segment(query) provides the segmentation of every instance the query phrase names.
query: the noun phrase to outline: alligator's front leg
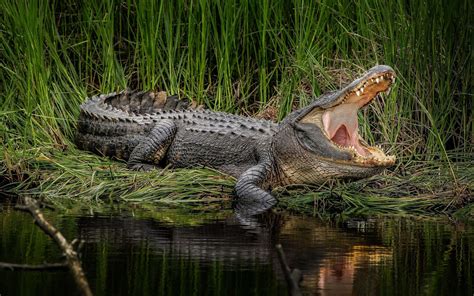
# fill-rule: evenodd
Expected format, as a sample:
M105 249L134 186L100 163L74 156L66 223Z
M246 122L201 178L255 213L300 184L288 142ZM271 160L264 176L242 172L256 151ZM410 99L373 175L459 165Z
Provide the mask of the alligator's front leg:
M239 178L236 184L235 188L238 199L235 209L238 214L246 216L250 216L262 213L269 209L277 203L277 200L268 192L261 188L265 180L269 175L271 171L271 167L270 162L262 162L244 172Z
M133 150L127 163L128 168L135 170L150 170L156 167L159 161L165 156L168 149L173 140L177 130L176 124L171 120L163 120L158 123L150 132Z

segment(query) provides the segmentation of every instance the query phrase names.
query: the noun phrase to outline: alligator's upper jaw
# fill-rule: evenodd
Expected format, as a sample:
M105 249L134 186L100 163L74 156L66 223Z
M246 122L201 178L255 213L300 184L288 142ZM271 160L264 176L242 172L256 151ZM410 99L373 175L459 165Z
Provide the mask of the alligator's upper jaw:
M357 113L359 109L368 104L380 93L389 92L391 86L395 80L395 74L392 68L381 71L376 71L365 75L361 78L355 81L341 91L341 94L332 106L326 109L322 115L322 124L326 135L338 149L350 152L353 154L351 161L361 165L376 166L388 166L393 165L395 161L395 157L386 155L379 147L371 147L361 138L358 132L358 118Z

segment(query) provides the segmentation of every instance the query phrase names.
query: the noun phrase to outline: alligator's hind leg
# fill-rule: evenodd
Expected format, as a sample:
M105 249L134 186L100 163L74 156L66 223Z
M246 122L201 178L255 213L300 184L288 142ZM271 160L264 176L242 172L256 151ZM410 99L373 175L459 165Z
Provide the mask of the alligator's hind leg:
M164 120L159 122L141 142L135 147L131 153L127 164L128 168L135 170L150 170L156 167L161 159L165 156L168 149L173 140L177 130L176 124L171 120Z

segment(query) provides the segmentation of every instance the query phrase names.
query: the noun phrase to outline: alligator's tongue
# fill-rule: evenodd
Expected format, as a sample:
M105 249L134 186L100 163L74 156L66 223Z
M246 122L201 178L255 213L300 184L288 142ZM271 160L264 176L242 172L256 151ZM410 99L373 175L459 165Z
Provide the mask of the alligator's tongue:
M347 103L337 106L337 107L326 111L323 115L323 124L328 135L331 140L341 146L353 146L361 156L367 156L367 152L359 143L357 112L359 108L358 104L354 103Z

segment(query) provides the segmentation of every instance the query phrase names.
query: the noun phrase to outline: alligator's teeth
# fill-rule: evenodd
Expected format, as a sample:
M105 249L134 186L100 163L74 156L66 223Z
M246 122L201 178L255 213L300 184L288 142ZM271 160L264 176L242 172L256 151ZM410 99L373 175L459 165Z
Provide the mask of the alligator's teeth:
M375 79L376 83L379 83L380 81L378 77Z
M360 89L362 93L364 92L364 88L363 87Z
M380 80L384 80L384 76L380 76Z
M385 93L387 96L389 95L391 91L391 87L389 87Z
M392 83L395 83L395 77L393 75L391 78Z
M357 90L356 92L357 96L360 96L360 91Z

